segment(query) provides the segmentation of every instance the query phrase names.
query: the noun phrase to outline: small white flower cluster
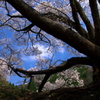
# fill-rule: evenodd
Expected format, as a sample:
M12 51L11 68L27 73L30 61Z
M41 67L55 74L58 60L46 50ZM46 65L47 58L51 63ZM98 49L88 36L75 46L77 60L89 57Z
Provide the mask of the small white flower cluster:
M43 90L53 90L64 86L65 82L65 81L61 79L57 79L55 82L55 84L53 84L49 82L46 83Z
M2 58L0 58L1 59L0 62L0 79L6 80L6 82L9 78L8 75L10 74L10 70L9 72L8 67L6 63L7 62L2 61Z

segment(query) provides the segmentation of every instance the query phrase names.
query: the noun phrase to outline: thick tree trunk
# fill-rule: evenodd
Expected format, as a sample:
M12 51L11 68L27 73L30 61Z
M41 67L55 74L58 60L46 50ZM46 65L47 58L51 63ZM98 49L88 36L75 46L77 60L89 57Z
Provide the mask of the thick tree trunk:
M100 69L98 69L98 66L93 66L93 87L100 89Z
M93 77L93 84L98 84L100 81L99 82L100 78L99 75L100 77L100 71L98 69L94 72Z

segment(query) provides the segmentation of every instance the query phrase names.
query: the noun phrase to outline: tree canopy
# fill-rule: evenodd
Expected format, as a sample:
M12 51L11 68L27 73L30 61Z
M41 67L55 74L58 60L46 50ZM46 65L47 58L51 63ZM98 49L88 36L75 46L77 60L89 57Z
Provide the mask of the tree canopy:
M92 66L94 73L94 79L98 79L96 73L100 73L100 66L99 68L100 62L100 40L99 42L100 36L100 4L99 0L45 0L6 0L4 1L0 0L0 32L0 56L1 60L7 63L9 69L17 74L18 76L23 77L30 77L30 81L31 81L31 77L38 74L45 74L45 76L39 88L39 91L41 91L44 85L50 76L55 73L60 72L69 68L75 65L80 64L88 65ZM33 55L40 55L41 51L35 46L33 45L37 44L37 43L48 46L47 51L49 51L52 55L51 59L44 59L39 56L38 56L39 60L38 61L37 66L42 66L39 70L33 71L35 70L25 70L22 68L18 68L22 63L22 56L24 55L28 56ZM70 52L72 52L80 54L67 60L60 64L59 65L58 61L53 61L52 59L54 55L58 50L58 49L63 47ZM9 36L6 32L6 34L3 33L3 30L8 30L12 33ZM83 56L78 56L81 55Z

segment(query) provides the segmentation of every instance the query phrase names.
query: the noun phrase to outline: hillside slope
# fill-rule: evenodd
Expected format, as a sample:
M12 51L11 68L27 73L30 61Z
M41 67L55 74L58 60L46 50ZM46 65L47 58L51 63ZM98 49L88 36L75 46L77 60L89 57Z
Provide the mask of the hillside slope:
M17 88L19 87L11 86L13 87L9 86L11 87L7 86L0 86L0 100L100 100L100 93L99 95L100 91L99 93L100 90L97 85L93 87L92 85L90 88L84 88L86 87L80 88L60 88L55 90L44 92L38 93L27 90Z

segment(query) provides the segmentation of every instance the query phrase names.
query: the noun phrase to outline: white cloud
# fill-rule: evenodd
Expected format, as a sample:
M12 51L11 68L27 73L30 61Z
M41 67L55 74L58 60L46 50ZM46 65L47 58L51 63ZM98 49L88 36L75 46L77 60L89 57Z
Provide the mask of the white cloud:
M30 67L32 68L28 69L28 71L38 71L38 67Z
M52 48L50 48L40 44L37 44L33 47L37 47L39 51L40 50L42 53L41 54L34 56L36 55L32 56L22 57L22 59L27 61L28 59L28 61L31 60L29 61L35 60L41 58L47 58L52 56ZM64 53L65 51L66 50L62 47L59 47L58 50L59 53ZM51 50L50 51L50 49L51 49Z
M17 11L15 12L11 15L16 15L14 16L18 15L22 15Z
M33 47L37 47L39 51L40 50L42 53L41 54L34 56L36 55L32 56L22 57L23 60L29 60L27 61L31 60L35 60L39 58L40 57L44 58L48 57L52 55L50 51L49 52L48 47L42 46L44 45L37 44Z
M40 55L42 57L47 57L52 53L47 49L49 48L42 45L38 44L35 46L39 48L38 49L42 52Z
M62 47L60 47L59 50L60 53L64 53L65 51L66 50Z

